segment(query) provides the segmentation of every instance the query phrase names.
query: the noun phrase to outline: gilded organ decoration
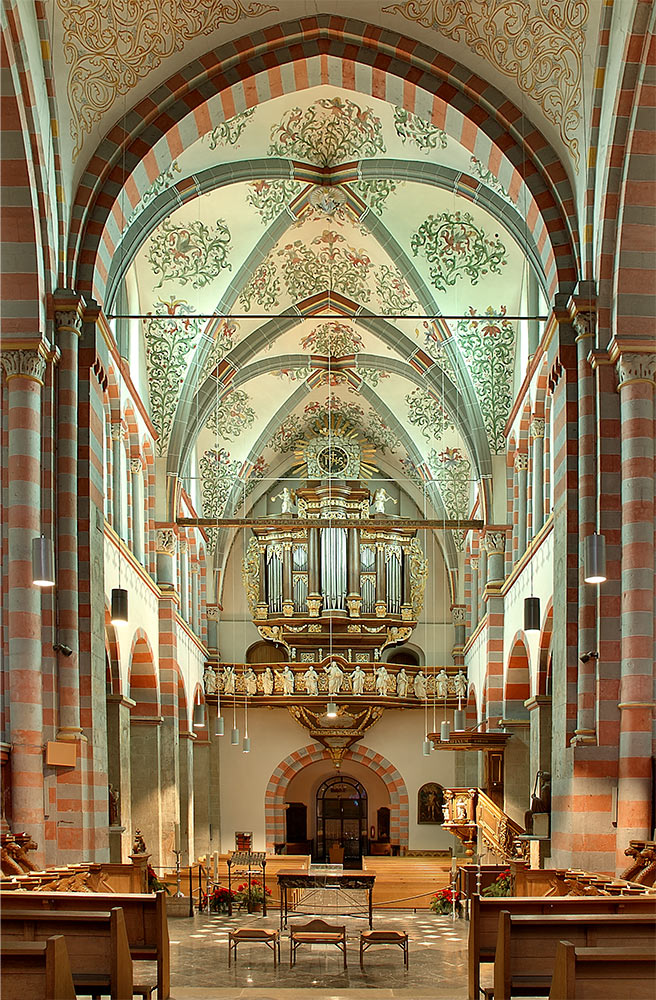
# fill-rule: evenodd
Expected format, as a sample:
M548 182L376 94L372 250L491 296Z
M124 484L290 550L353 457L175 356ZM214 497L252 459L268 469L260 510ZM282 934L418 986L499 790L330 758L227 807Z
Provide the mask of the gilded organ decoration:
M259 599L259 565L260 547L256 538L251 538L248 545L242 564L242 579L245 589L248 603L251 615L255 617L257 604Z
M410 602L415 620L419 617L423 608L425 590L428 573L428 562L417 539L413 538L408 548L408 555L410 566L410 577L411 581L410 592Z

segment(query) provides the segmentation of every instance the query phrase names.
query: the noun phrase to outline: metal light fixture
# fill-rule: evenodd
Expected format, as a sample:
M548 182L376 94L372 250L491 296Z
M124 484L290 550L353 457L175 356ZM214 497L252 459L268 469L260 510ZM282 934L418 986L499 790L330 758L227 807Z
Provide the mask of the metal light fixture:
M242 749L243 753L249 753L251 748L251 742L249 737L245 736L242 743Z
M465 713L463 709L459 707L458 709L454 710L453 729L458 732L464 731L465 727Z
M194 704L193 713L193 728L203 728L205 720L204 715L204 706L201 702L197 702L199 703Z
M111 623L114 625L125 625L128 621L128 592L124 588L118 587L111 590Z
M331 718L338 716L338 708L337 704L333 701L328 701L327 706L326 715Z
M427 757L430 756L432 749L432 742L426 737L423 741L422 747L423 755Z
M40 587L50 587L55 585L53 549L51 540L43 534L32 539L32 565L33 585Z
M605 582L607 578L606 573L606 565L605 536L596 532L584 538L584 580L588 583L599 584Z
M235 746L239 745L240 736L239 729L234 726L231 731L231 745Z
M217 737L223 736L225 732L224 720L222 716L218 715L214 722L213 735Z
M440 738L442 742L448 742L450 738L450 731L451 729L450 724L447 720L443 720L441 724L440 729Z
M536 597L529 597L524 599L524 631L540 631L540 599Z

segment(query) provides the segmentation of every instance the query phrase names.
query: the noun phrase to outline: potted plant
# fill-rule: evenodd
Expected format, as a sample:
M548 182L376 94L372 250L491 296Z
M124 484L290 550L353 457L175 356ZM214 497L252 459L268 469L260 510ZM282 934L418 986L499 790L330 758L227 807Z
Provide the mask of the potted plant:
M459 893L450 887L446 887L441 889L431 897L429 905L433 912L439 914L452 914L455 901L455 912L457 916L461 916L461 905Z
M147 864L148 888L149 892L156 892L162 890L164 890L167 895L169 895L169 889L167 885L159 879L151 865Z
M250 886L250 899L253 910L260 909L266 893L267 900L271 894L271 890L267 888L266 892L261 882L257 879L252 879ZM238 885L233 897L233 901L237 904L240 910L248 906L249 896L249 886L247 882Z
M216 886L213 891L208 900L208 907L211 912L220 913L227 913L229 909L229 903L232 896L233 902L236 894L221 886Z
M500 897L512 895L513 889L511 871L508 869L498 875L495 881L481 891L481 895L486 896Z

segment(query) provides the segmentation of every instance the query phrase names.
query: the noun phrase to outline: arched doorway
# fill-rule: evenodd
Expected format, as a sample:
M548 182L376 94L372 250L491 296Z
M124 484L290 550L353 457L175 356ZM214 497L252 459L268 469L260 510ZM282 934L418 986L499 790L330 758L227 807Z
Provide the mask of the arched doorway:
M366 848L367 830L367 792L363 785L355 779L345 775L334 775L322 782L316 795L317 858L326 862L341 863L349 867L360 867L363 853Z

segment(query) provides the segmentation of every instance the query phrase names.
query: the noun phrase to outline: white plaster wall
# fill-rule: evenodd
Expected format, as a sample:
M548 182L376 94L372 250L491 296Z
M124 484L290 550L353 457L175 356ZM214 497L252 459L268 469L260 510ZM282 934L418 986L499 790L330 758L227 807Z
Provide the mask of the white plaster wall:
M538 656L540 632L524 632L524 599L531 596L540 598L542 626L546 618L547 605L553 592L553 532L550 532L535 552L531 561L532 565L526 565L504 597L504 681L515 635L520 631L524 634L529 650L529 665L532 695L537 693Z

